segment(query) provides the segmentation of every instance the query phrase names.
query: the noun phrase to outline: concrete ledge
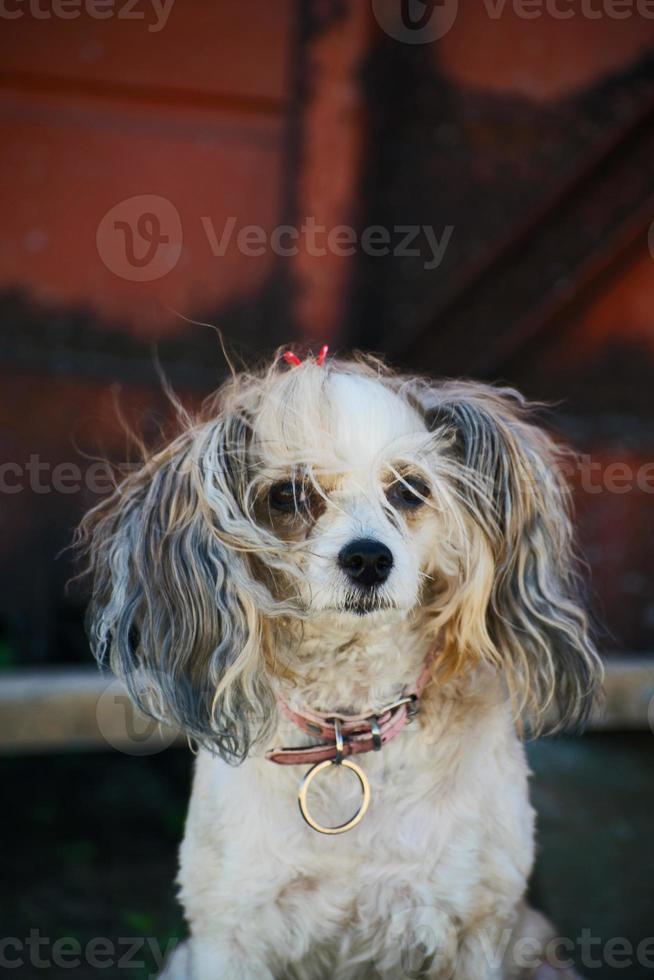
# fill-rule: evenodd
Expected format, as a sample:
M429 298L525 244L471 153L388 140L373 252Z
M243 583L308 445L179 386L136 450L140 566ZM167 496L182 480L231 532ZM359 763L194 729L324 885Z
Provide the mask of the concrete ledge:
M122 684L111 675L90 666L77 668L59 668L13 671L0 674L0 752L34 752L70 749L117 749L129 754L140 755L161 751L175 740L176 735L145 716L134 708Z
M114 749L136 755L158 752L182 738L172 730L165 728L134 709L122 685L110 675L91 667L12 671L0 673L0 752L35 752L71 749ZM606 659L605 705L592 716L590 730L654 729L654 656L614 658Z
M611 657L605 659L605 704L595 712L591 721L591 729L603 730L650 729L654 734L654 655L650 656L639 656Z

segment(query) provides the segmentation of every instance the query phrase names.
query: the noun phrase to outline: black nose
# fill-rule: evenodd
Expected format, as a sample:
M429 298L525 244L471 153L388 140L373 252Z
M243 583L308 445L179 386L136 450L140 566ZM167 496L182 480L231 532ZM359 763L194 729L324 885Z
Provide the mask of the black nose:
M393 563L393 556L388 547L376 540L366 538L352 541L343 548L339 554L338 561L341 567L353 582L362 587L369 588L382 584L389 576Z

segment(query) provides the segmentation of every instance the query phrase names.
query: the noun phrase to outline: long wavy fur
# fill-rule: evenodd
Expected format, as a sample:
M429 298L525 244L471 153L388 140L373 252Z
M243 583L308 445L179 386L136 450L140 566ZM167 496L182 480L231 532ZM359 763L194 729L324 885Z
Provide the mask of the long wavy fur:
M446 637L447 662L453 672L485 660L502 672L518 716L526 713L534 730L543 729L556 706L557 726L585 719L600 672L579 597L573 552L568 492L557 465L558 450L552 439L528 420L525 402L514 392L470 382L433 382L394 375L372 359L332 360L322 368L311 358L289 372L276 361L261 373L233 375L194 420L184 413L182 433L167 448L150 456L83 520L77 537L93 580L88 630L96 659L110 664L141 708L237 763L270 732L275 708L265 665L273 660L277 635L307 615L298 600L296 554L303 542L280 541L257 517L257 500L272 478L270 453L317 486L324 447L329 378L337 371L374 378L419 410L433 436L431 452L407 450L401 455L424 471L434 489L433 503L446 527L436 588L424 600L424 612Z
M544 430L530 423L527 402L513 389L499 389L473 382L449 382L430 388L424 403L429 426L451 431L453 455L460 469L461 502L470 520L470 551L455 593L454 611L447 626L457 661L482 657L502 670L518 717L526 714L533 733L584 724L593 704L602 669L589 632L574 547L570 495L561 464L564 453Z

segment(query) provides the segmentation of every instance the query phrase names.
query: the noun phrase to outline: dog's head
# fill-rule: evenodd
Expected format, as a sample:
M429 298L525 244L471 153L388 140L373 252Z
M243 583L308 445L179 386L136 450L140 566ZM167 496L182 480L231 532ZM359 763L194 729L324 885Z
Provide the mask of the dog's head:
M436 383L393 375L371 360L317 362L311 358L291 370L276 361L265 373L235 375L217 394L202 418L188 422L175 442L149 458L85 519L81 534L95 575L89 632L97 659L108 660L143 708L237 761L245 756L253 739L267 735L274 712L269 680L276 638L302 621L328 619L331 629L358 630L393 617L407 617L442 638L443 652L436 669L461 672L483 661L501 670L517 712L527 709L536 728L556 701L563 722L584 716L596 673L596 656L588 637L585 615L576 599L567 493L551 438L528 421L525 404L515 392L467 382Z

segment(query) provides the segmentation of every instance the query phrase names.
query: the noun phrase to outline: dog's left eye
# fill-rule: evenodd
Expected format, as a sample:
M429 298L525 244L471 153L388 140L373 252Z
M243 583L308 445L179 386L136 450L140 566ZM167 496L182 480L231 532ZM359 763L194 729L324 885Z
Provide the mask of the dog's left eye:
M307 495L302 485L297 484L292 481L284 481L272 485L269 491L268 496L270 507L274 510L287 513L294 512L307 502Z
M424 499L430 497L430 490L428 485L418 477L406 476L402 481L398 481L391 485L387 492L387 497L390 503L394 506L401 509L415 509L423 505Z

